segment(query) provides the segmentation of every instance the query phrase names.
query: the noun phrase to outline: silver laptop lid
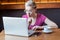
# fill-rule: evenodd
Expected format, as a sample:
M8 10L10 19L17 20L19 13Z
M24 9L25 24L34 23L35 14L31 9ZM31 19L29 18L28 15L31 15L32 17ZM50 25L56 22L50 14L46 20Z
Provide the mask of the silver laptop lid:
M3 17L3 22L4 26L5 34L17 35L24 36L28 36L28 23L26 18L22 18L12 17Z

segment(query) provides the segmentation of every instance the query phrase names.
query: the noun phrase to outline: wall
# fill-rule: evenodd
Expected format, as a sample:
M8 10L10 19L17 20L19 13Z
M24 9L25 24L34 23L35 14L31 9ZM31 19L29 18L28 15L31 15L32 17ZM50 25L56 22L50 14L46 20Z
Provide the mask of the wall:
M25 6L25 2L28 0L0 0L1 7L0 8L1 9L24 9L25 8L24 4ZM35 1L36 5L37 5L37 9L48 8L60 8L60 0L32 0Z

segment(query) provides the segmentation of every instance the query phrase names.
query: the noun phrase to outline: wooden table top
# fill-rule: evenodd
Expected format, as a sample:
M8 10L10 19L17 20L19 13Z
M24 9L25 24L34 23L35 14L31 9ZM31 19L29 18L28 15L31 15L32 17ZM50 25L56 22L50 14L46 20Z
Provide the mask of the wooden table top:
M30 37L25 37L17 36L5 35L3 30L0 34L0 40L60 40L60 29L53 29L53 32L49 34L46 34L38 31L40 34L38 36L34 35Z

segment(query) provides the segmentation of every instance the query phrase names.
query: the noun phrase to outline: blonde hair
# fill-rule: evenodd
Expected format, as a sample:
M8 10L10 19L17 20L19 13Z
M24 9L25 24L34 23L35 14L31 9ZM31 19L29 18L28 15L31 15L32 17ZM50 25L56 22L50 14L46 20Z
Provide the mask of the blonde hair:
M29 6L33 6L31 7L36 8L36 6L35 2L34 2L31 0L27 1L25 4L25 8Z

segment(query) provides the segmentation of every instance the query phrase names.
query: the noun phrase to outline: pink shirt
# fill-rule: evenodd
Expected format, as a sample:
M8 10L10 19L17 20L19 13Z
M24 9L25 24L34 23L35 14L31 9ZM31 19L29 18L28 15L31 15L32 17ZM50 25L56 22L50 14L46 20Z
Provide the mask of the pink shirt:
M39 13L38 15L37 13L37 16L36 21L34 25L30 25L29 28L30 29L31 29L35 26L41 26L44 22L46 18L46 16L44 16L44 15ZM22 18L27 18L28 19L27 15L23 15Z

